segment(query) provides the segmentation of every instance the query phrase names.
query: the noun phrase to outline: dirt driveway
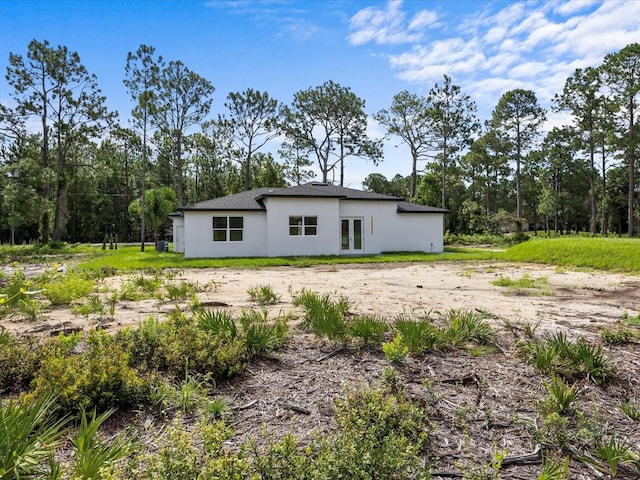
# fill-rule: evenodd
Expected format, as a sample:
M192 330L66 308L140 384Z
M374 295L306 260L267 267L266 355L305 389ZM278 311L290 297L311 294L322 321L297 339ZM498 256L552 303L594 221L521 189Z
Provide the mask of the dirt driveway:
M269 285L280 297L280 302L268 307L272 315L293 310L292 294L303 288L348 298L352 303L351 312L358 314L376 314L391 319L401 314L417 317L455 309L476 309L494 315L501 324L506 320L514 324L539 324L539 331L566 330L584 335L597 332L597 327L618 322L626 315L635 316L640 308L640 277L620 274L565 270L537 265L492 263L438 263L425 264L383 264L318 266L303 268L284 267L257 269L191 269L178 271L171 282L189 281L205 288L198 294L199 301L214 308L229 308L234 314L250 308L261 308L250 301L247 292L251 287ZM136 324L152 315L161 316L175 308L175 302L152 299L136 302L118 302L113 321L102 320L104 328L114 329ZM66 328L86 327L87 319L71 314L69 309L49 309L37 324L5 321L4 326L13 331L22 333L55 330L63 324ZM534 288L503 287L491 283L500 279L517 281L526 276L535 284ZM98 288L104 292L116 292L128 276L106 278ZM182 302L179 307L187 309L187 302Z

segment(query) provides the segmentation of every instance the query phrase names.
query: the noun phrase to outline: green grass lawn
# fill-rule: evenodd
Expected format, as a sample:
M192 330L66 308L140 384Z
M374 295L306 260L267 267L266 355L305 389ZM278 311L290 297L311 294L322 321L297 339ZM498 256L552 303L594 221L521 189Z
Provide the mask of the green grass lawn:
M122 246L113 250L103 250L99 247L85 245L49 247L0 247L0 262L7 263L15 261L63 261L69 257L82 268L89 270L99 270L104 268L128 271L145 269L182 268L218 268L223 267L246 268L258 268L282 266L307 267L314 265L377 263L456 261L500 261L547 264L573 268L586 268L617 272L640 273L640 239L565 236L552 238L533 237L528 241L503 250L467 247L462 248L446 247L444 253L438 254L414 253L394 253L366 256L347 257L341 256L252 258L185 259L184 255L171 252L157 252L150 244L142 253L139 246Z
M565 237L543 238L533 238L529 241L513 246L500 254L500 259L507 261L537 263L568 267L589 268L617 272L640 273L640 239L634 238L613 238L569 236Z
M497 259L496 253L488 250L457 248L447 248L443 254L432 254L411 252L349 257L341 256L322 256L308 257L304 256L288 257L273 257L269 258L261 257L205 259L185 259L183 254L178 254L170 252L157 252L151 247L142 252L139 246L121 247L117 250L98 250L89 258L81 263L82 268L93 270L112 267L121 270L136 270L148 268L219 268L223 267L246 268L258 268L284 266L307 267L314 265L381 263L449 261L485 260Z

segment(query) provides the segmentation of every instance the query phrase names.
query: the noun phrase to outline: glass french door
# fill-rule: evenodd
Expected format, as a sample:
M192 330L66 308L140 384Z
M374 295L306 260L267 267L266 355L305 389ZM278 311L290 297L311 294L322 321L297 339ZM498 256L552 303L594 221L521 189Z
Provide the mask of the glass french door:
M364 223L363 218L341 218L341 253L345 254L356 253L363 253L363 227Z

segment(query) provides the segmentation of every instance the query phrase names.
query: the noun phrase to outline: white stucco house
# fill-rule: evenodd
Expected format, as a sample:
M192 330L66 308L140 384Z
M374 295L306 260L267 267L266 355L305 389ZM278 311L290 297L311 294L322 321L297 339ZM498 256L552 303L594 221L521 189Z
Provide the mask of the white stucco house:
M183 252L186 258L302 256L376 254L387 252L411 251L439 253L443 251L443 218L447 210L410 203L397 197L321 183L315 182L286 188L260 188L181 207L170 216L173 221L173 247L175 252Z

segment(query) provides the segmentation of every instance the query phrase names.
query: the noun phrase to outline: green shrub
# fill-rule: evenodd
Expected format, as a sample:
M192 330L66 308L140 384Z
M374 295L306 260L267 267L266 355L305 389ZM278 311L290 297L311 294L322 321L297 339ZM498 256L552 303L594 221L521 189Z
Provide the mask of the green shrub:
M93 281L83 278L77 274L73 273L68 273L44 285L43 295L50 301L52 305L60 306L65 305L70 305L73 301L87 297L93 291L94 287Z
M167 298L172 301L181 300L185 300L196 293L198 291L198 287L196 284L189 282L180 282L179 284L167 283L165 287L167 294Z
M35 396L55 395L63 412L77 412L83 409L96 409L101 412L111 408L125 408L147 401L149 393L149 387L129 365L129 358L126 352L103 331L94 331L86 338L86 350L81 353L71 353L63 351L54 352L42 360L41 367L33 382L34 389L31 394Z
M391 342L387 342L383 343L382 347L385 357L394 363L398 363L399 364L404 362L409 352L409 348L404 342L401 334L397 334Z
M227 330L208 330L215 323L188 318L182 315L178 318L172 318L162 322L152 319L143 322L138 329L126 329L116 335L117 342L131 357L131 364L143 370L160 371L166 372L176 378L184 378L187 372L211 377L212 379L229 377L241 372L244 368L248 355L244 340L240 335L233 335ZM206 318L211 317L203 311Z
M116 333L114 339L123 349L129 356L130 364L144 370L152 370L157 368L161 356L159 350L162 345L161 338L164 334L164 328L157 318L151 317L146 320L142 321L137 328L132 328L128 327Z
M16 393L27 390L35 377L40 367L42 360L48 356L53 349L60 348L57 344L57 339L50 339L44 342L34 336L27 336L19 340L14 335L5 335L5 339L0 345L0 390L3 390Z
M325 478L409 478L410 474L418 476L422 462L421 455L425 454L429 445L429 437L432 427L426 415L421 407L407 399L402 393L390 394L379 388L364 388L360 390L348 392L343 400L337 400L335 406L336 421L340 428L339 432L331 442L330 459L319 458L316 462L325 467Z
M219 335L213 336L207 332L200 329L193 320L189 320L184 323L179 323L168 321L164 323L157 356L159 368L164 369L175 377L182 378L189 372L210 376L215 379L231 377L244 369L247 357L247 352L243 339L238 337L232 338L227 335Z
M604 328L601 333L601 337L603 342L609 345L630 343L638 340L638 336L635 331L629 328L621 327L616 329L612 329Z
M151 298L157 296L163 281L156 272L152 272L152 276L150 278L141 273L127 279L122 285L119 292L119 296L121 300L136 301Z

